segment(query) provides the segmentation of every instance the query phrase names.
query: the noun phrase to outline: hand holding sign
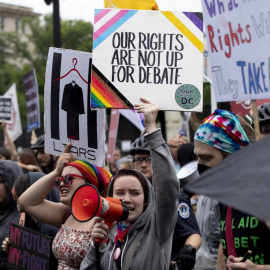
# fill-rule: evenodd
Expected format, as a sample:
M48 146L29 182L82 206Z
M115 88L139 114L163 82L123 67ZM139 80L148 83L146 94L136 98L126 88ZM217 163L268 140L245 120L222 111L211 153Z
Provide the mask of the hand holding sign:
M60 155L59 160L56 167L55 172L60 176L63 170L67 164L75 160L75 158L70 152L71 143L67 144L62 154Z
M3 251L7 253L8 253L8 251L10 243L10 240L7 236L4 241L3 239L2 245L3 246L1 246Z
M141 97L140 100L143 101L143 104L136 104L134 105L134 109L137 110L138 113L143 113L144 115L144 122L146 129L147 133L150 133L156 130L157 129L156 124L156 119L158 112L159 109L157 105L149 100Z

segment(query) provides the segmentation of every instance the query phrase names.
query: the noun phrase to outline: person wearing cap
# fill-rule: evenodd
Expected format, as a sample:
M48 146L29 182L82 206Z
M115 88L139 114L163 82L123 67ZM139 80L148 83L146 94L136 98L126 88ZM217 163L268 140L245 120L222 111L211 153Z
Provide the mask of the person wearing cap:
M189 197L183 192L180 192L178 198L178 217L177 222L174 229L173 241L172 246L172 252L171 256L172 260L176 262L178 269L183 269L188 270L193 268L195 263L196 252L199 248L201 244L201 238L198 226L193 209L192 209ZM150 180L151 184L153 175L151 155L149 146L144 137L139 137L132 143L130 153L133 158L134 169L140 171ZM171 264L171 269L174 269L174 263Z
M270 134L270 105L269 103L265 103L257 107L258 112L258 116L259 124L260 128L261 138L263 138L268 135Z
M45 147L45 135L42 135L37 138L37 140L31 146L30 148L34 150L36 154L36 157L38 161L39 165L44 173L47 174L51 172L55 169L57 162L58 158L57 156L45 153L44 149Z
M82 223L78 221L71 215L70 206L72 196L77 188L86 183L90 183L96 187L102 196L109 183L111 176L105 169L89 163L87 161L75 160L74 156L69 151L71 144L68 144L59 158L56 168L50 173L46 175L30 186L18 199L19 203L23 210L34 218L50 225L60 228L54 239L52 246L53 252L58 261L58 269L79 269L81 262L90 246L91 228L94 223L94 219ZM60 203L51 202L45 199L52 188L59 189Z
M229 207L219 204L217 209L216 204L208 209L208 216L205 211L205 206L210 205L211 202L205 204L205 200L211 200L205 196L199 199L197 215L198 223L204 225L203 231L201 231L202 235L203 244L207 245L202 254L206 259L219 247L217 262L218 270L226 269L257 269L256 264L270 264L270 253L269 248L270 234L266 225L260 222L254 217L247 215ZM223 161L223 159L250 144L248 137L235 114L231 112L223 110L216 110L211 115L204 119L202 123L195 133L194 140L195 147L194 152L198 158L198 170L200 174ZM253 253L245 263L239 263L237 257L243 257L249 249ZM213 227L213 223L217 223L217 218L220 224ZM209 265L200 265L195 267L209 267ZM219 241L216 239L219 234ZM198 213L202 213L199 218Z

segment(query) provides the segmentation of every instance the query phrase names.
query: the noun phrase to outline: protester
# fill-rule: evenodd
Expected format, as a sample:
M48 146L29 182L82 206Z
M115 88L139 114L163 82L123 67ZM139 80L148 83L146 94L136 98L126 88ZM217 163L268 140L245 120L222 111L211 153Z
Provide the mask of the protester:
M125 161L121 163L120 168L121 169L134 169L133 162L131 161Z
M3 160L5 161L0 161L0 243L2 243L5 238L9 236L10 223L18 224L20 216L20 213L17 211L16 202L13 198L12 193L12 189L15 179L23 174L21 169L16 162L8 160ZM0 252L0 269L3 270L7 269L7 259L8 261L7 253L2 250Z
M177 156L177 151L180 145L179 142L179 135L175 135L177 136L173 136L168 142L168 145L171 155L173 159L176 173L180 170L180 166Z
M266 225L260 222L254 217L247 215L229 207L220 204L220 240L220 250L223 249L224 257L219 252L218 261L218 269L225 269L226 263L229 270L230 262L235 260L230 259L232 255L243 257L248 250L252 250L252 256L250 256L254 263L252 263L248 260L245 268L241 268L231 264L231 269L254 269L250 267L251 263L253 268L257 264L266 264L270 262L270 253L268 246L270 239L270 234ZM195 147L194 151L198 158L198 168L200 174L206 170L217 165L225 158L229 155L244 147L250 143L248 138L238 119L235 114L224 110L215 110L215 112L205 119L196 132L194 139L195 141ZM209 241L209 237L212 233L211 229L217 229L210 226L202 232L203 243ZM213 216L204 215L205 224L211 220ZM198 207L198 213L203 210ZM210 245L209 251L213 250ZM247 222L252 220L252 226L250 222Z
M133 106L136 111L144 113L145 121L144 121L147 132L145 139L149 145L151 154L154 174L153 180L153 187L143 174L135 170L120 170L112 180L109 187L108 195L122 200L123 204L129 208L129 215L126 221L118 222L117 229L117 236L115 237L113 228L110 232L108 226L101 222L95 224L92 234L92 240L103 239L100 247L101 263L101 269L123 269L123 261L128 269L169 269L172 241L174 225L177 219L177 198L179 191L179 182L176 176L172 159L169 153L169 150L161 134L161 131L156 128L156 119L158 111L158 107L153 103L145 98L141 98L142 104ZM93 244L89 250L81 265L81 269L96 269L96 263L95 248ZM104 243L108 236L108 243Z
M260 128L261 138L262 138L270 134L270 105L269 103L265 103L257 107L258 113L259 124Z
M38 137L34 144L31 145L31 149L32 149L35 151L36 155L39 165L44 173L47 174L51 172L56 168L58 157L50 154L45 153L44 149L45 147L45 135L42 135Z
M29 172L18 177L15 181L12 190L12 194L14 199L17 203L17 210L22 213L20 217L19 224L20 225L35 231L54 238L57 233L59 229L55 227L49 225L32 218L30 215L26 214L20 205L18 199L22 193L32 185L32 184L45 175L45 174L38 172ZM47 196L46 199L51 200L49 201L59 202L59 195L57 191L53 189ZM2 250L8 253L10 241L8 236L2 243ZM54 256L50 260L50 269L57 269L58 262Z
M101 194L105 190L109 182L111 175L104 169L89 163L85 161L75 160L74 156L69 152L71 144L68 144L60 157L56 167L53 171L40 179L26 190L19 198L19 203L27 213L36 219L56 227L60 228L53 242L52 246L54 255L59 260L58 269L79 269L82 260L90 246L91 228L94 223L93 219L84 223L79 222L71 215L70 208L70 204L73 193L78 187L86 183L90 183L96 187ZM54 187L59 189L60 203L51 202L45 199L48 194Z
M109 163L110 174L111 172L112 176L116 176L114 175L119 171L119 167L118 169L116 162L117 164L117 162L121 157L121 152L119 148L117 147L115 147L113 155L114 159L112 163Z
M38 163L33 150L25 148L18 154L16 160L18 164L22 169L24 173L31 172L42 172L42 171Z
M201 243L201 239L199 230L195 216L190 203L190 200L184 192L180 192L178 198L179 203L178 212L178 219L174 231L172 249L172 253L171 258L176 261L175 257L177 254L181 257L177 261L178 266L181 270L184 264L187 270L192 269L194 265L196 256L196 252L199 248ZM152 184L153 171L152 167L151 158L150 148L144 137L138 137L133 143L131 147L130 153L133 157L134 168L144 174Z
M11 160L11 154L9 150L3 147L0 147L0 160Z
M177 158L180 165L180 167L182 167L188 163L192 161L197 160L197 158L195 154L194 153L194 143L185 143L180 146L177 151Z
M7 130L7 124L5 122L1 122L1 124L3 131L5 139L4 142L4 148L10 153L11 157L6 158L6 160L15 160L16 156L17 156L17 152L16 147L9 134Z

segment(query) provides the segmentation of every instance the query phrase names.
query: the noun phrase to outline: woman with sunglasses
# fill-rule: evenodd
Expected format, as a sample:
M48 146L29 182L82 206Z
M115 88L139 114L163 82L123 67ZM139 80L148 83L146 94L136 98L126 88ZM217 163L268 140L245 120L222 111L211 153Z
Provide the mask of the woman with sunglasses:
M110 182L108 190L108 196L121 199L122 203L129 209L129 217L124 221L120 222L109 230L108 226L103 222L101 218L96 219L94 227L92 231L92 241L91 246L81 264L81 270L92 269L97 269L96 249L94 243L98 239L102 239L99 249L101 269L112 270L126 269L135 270L169 270L173 234L177 218L177 214L179 187L179 181L176 175L172 158L167 145L162 136L160 130L156 128L156 119L158 111L158 107L147 99L141 98L142 103L133 107L139 112L144 113L144 121L147 133L145 137L150 149L153 171L153 186L143 174L138 171L125 169L119 171Z
M56 227L60 228L54 239L52 247L54 255L58 260L58 269L64 270L79 269L81 262L90 246L91 229L94 223L94 219L84 223L79 222L72 217L70 210L70 204L73 193L78 187L86 183L94 185L99 191L101 195L106 189L111 177L110 173L100 167L91 164L85 161L75 160L74 156L69 151L71 144L68 144L64 151L61 155L55 170L40 179L26 190L19 198L19 203L26 212L38 220ZM60 198L60 203L56 203L46 200L45 198L52 188L58 189Z

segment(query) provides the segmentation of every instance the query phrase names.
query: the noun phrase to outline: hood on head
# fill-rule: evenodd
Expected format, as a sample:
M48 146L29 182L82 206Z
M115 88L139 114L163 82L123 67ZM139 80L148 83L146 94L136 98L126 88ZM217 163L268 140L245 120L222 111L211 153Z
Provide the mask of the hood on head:
M134 222L143 223L143 216L148 214L149 210L150 211L152 210L148 206L153 205L154 202L153 197L154 195L153 188L150 182L144 175L144 174L139 171L133 169L133 171L135 171L141 175L145 181L146 183L148 195L148 201L147 206L142 215ZM110 197L112 197L113 193L113 188L114 178L119 174L115 174L117 175L111 179L110 183L109 183L107 196Z
M18 177L24 174L22 170L16 162L9 160L2 160L4 161L0 161L0 175L1 175L7 190L7 196L6 207L9 207L9 205L14 203L14 200L11 191L14 183L17 177Z

